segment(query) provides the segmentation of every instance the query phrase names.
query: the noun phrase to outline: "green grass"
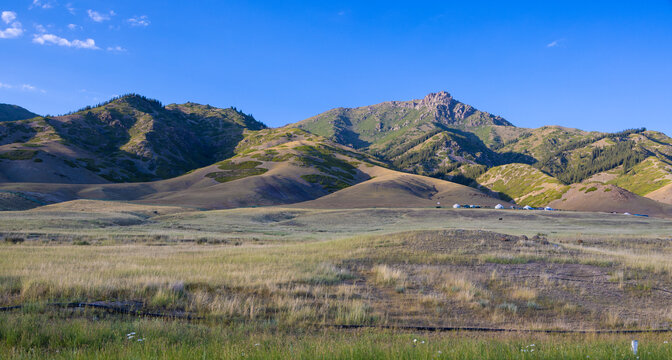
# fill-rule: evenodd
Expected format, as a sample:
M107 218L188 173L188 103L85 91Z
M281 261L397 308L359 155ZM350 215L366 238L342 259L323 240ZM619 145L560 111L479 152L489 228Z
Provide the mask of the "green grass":
M238 163L229 160L218 163L218 168L222 170L244 170L253 169L262 164L261 162L257 161L245 161Z
M263 152L257 153L250 155L250 157L261 161L278 162L283 162L289 160L296 155L289 153L287 153L280 155L277 150L269 149Z
M0 352L12 359L204 359L431 359L481 359L485 360L504 359L634 359L629 342L634 338L639 339L639 359L668 359L672 357L672 346L667 343L670 335L555 335L533 334L499 334L458 332L440 333L368 329L343 331L325 328L280 328L271 324L264 326L205 323L191 323L168 320L133 319L95 314L77 315L72 318L61 315L36 311L20 315L9 313L0 314Z
M218 163L218 168L225 171L212 172L205 175L205 176L213 179L221 183L227 182L253 176L260 175L266 173L268 169L256 167L262 164L262 162L256 161L245 161L238 163L228 160Z
M334 192L348 187L351 185L334 177L330 176L315 174L308 174L306 175L302 175L301 178L310 183L317 184L321 185L324 189L330 192Z
M293 148L301 154L297 156L297 160L302 166L309 167L313 167L326 174L342 179L353 180L356 173L356 167L351 164L347 161L339 159L334 155L338 153L336 149L326 146L321 146L304 145Z
M510 164L492 168L477 178L477 182L491 190L498 192L513 200L520 205L529 205L535 207L545 206L552 201L559 199L569 190L568 186L564 185L558 180L529 165L523 164Z
M451 333L426 333L396 329L340 330L316 324L480 325L487 327L596 329L658 328L669 322L668 295L653 289L672 287L670 252L666 239L672 223L662 220L583 213L507 212L507 221L494 221L502 212L485 209L373 209L317 210L272 207L218 211L199 211L147 217L134 211L106 212L4 212L0 218L2 238L22 237L23 243L0 243L0 305L26 304L25 310L0 313L0 353L12 358L41 359L96 358L100 359L191 358L256 358L321 358L522 359L625 358L631 336ZM182 310L202 316L204 320L190 321L138 319L89 310L60 310L43 304L52 301L111 301L142 300L146 311ZM663 359L671 355L663 343L669 335L637 335L643 349L640 358ZM641 303L642 316L635 320L604 315L626 311L632 303ZM578 269L587 274L605 274L588 281L564 281ZM125 336L132 331L146 340L140 343ZM604 291L618 295L610 298L598 297ZM482 231L485 227L501 233Z
M253 168L251 169L246 169L225 171L208 173L205 176L213 179L221 183L232 181L252 176L260 175L266 173L269 169L261 168Z
M33 157L37 155L38 151L34 150L13 150L2 153L0 153L0 159L17 160L28 160L33 159Z
M621 174L616 178L607 183L621 187L638 195L643 196L664 186L672 182L670 179L672 170L672 165L665 163L654 157L651 157L638 164L625 174Z

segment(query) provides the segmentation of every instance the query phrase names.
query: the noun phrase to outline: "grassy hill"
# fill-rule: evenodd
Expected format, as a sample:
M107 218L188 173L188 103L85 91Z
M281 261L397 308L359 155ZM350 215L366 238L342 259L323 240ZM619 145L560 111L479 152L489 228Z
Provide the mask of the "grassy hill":
M478 110L471 106L459 102L446 92L428 94L424 99L405 101L394 101L357 108L337 108L292 125L382 158L395 164L397 168L422 174L433 174L452 163L480 163L492 165L501 162L498 156L487 147L486 143L493 140L484 135L494 128L514 128L511 123L500 117Z
M509 164L492 168L482 175L477 178L477 182L482 186L492 191L497 192L505 199L512 200L521 205L527 205L535 207L545 206L550 202L560 198L570 188L560 181L529 165L523 164Z
M191 103L163 106L160 102L137 95L126 95L95 107L89 107L67 115L54 117L39 117L27 120L0 123L0 170L10 182L92 183L148 181L175 177L197 168L208 165L231 156L246 129L257 130L265 128L263 124L234 108L222 109Z
M437 179L401 173L382 167L383 163L370 156L332 142L321 137L293 127L245 132L243 140L234 149L234 156L227 159L171 179L140 183L90 184L0 183L0 190L29 193L46 202L56 202L81 199L123 200L149 204L176 205L207 209L213 209L290 204L314 200L333 194L323 203L329 207L333 198L341 207L344 202L356 207L395 206L399 207L418 206L434 206L437 201L473 203L484 205L492 205L498 201L472 188ZM384 187L401 180L405 188L385 192L383 197L366 198L360 189L342 193L348 188L365 189L379 186L382 180L390 180ZM413 194L411 198L404 197L406 193ZM354 193L359 194L357 198L351 197Z
M490 168L512 163L529 164L566 184L578 183L596 174L621 167L626 174L636 165L650 157L654 157L664 162L672 160L672 139L660 133L638 128L617 133L591 132L555 126L546 126L535 129L519 128L500 117L481 111L457 101L445 92L427 95L423 100L395 101L357 108L337 108L292 125L329 138L341 144L350 146L389 162L395 169L473 185L475 179Z
M567 192L565 192L561 198L550 203L549 206L558 209L580 211L612 212L621 213L640 214L668 218L672 217L672 205L666 204L644 197L635 194L619 187L609 184L605 184L597 182L588 182L579 184L573 184Z
M337 192L322 203L345 205L346 199L375 206L382 204L430 204L446 180L498 193L502 199L523 205L542 206L562 198L573 183L596 182L672 204L672 139L659 132L635 129L615 133L591 132L555 126L546 126L534 129L519 128L502 118L461 103L444 91L417 100L388 102L357 108L337 108L283 128L271 129L235 108L224 109L192 103L164 105L158 101L132 94L61 116L0 122L0 181L6 191L30 191L44 194L40 201L52 202L61 199L89 198L152 201L170 204L182 201L197 207L218 208L303 202ZM463 190L454 200L472 191L476 198L483 195L479 190ZM48 187L26 183L55 184ZM383 176L378 167L388 168ZM367 191L379 194L371 198Z
M0 103L0 122L10 121L23 120L33 118L38 116L38 115L22 107L16 105Z

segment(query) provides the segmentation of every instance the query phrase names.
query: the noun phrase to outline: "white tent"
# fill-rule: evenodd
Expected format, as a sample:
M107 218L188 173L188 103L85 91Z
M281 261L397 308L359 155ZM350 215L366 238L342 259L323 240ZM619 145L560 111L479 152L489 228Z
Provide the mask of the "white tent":
M501 204L497 204L495 207L495 209L504 209L504 206Z
M534 210L534 208L528 205L527 205L523 207L523 209L528 210Z
M461 205L457 204L455 204L454 203L453 208L458 209L456 208L461 208Z

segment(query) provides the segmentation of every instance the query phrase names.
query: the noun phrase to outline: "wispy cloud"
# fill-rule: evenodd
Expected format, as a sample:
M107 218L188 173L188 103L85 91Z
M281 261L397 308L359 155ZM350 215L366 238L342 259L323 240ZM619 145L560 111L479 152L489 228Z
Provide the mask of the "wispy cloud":
M107 51L113 52L117 52L117 53L121 52L125 52L128 51L124 48L120 46L115 46L113 47L107 47Z
M76 30L81 29L83 28L79 25L73 24L69 24L67 25L68 29L72 30Z
M0 16L2 22L10 26L0 31L0 38L5 39L17 38L23 34L23 30L22 25L19 21L16 21L17 17L16 13L12 11L3 11Z
M0 82L0 89L9 89L22 91L37 92L46 93L46 91L42 89L40 89L35 86L28 84L14 85Z
M96 45L94 40L90 38L83 40L78 40L76 39L71 41L67 39L51 34L42 34L40 35L34 35L33 42L37 44L44 45L52 44L60 46L76 48L97 50L99 49Z
M114 11L110 11L109 14L102 13L90 9L86 11L88 15L94 22L103 22L109 20L110 20L111 16L112 16L116 15Z
M32 4L29 8L29 9L36 8L49 9L53 7L55 3L49 0L33 0Z
M547 44L546 47L550 48L557 47L559 46L562 41L562 39L557 39Z
M65 7L68 11L70 14L75 15L76 11L72 3L67 3L65 6Z
M141 15L143 16L136 16L128 19L127 22L132 26L140 26L145 27L149 25L150 25L150 21L149 21L147 16L145 15Z

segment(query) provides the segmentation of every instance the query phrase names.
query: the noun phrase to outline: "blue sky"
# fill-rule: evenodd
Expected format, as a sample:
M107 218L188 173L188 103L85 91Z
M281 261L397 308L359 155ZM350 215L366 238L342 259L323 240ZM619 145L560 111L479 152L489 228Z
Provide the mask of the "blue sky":
M235 106L273 127L297 121L338 106L353 107L386 101L419 98L432 91L447 90L457 99L508 119L518 126L531 127L555 124L591 130L615 131L640 126L672 133L672 0L613 1L331 1L139 1L3 0L0 6L0 102L17 104L42 114L59 114L105 100L113 96L134 91L166 103L193 101L222 107Z

